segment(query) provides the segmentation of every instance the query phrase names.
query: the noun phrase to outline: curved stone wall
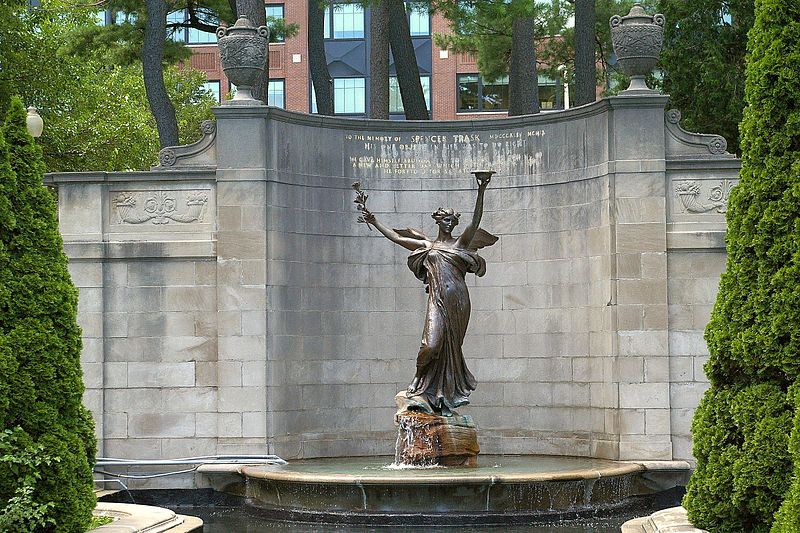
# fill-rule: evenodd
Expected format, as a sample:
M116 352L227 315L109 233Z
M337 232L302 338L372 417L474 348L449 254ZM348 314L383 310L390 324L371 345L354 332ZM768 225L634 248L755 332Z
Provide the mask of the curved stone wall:
M592 454L592 441L605 440L604 408L615 407L602 401L602 369L611 374L611 353L602 345L602 322L589 318L605 311L610 288L601 270L608 267L609 189L608 172L608 106L601 104L566 115L522 120L414 124L340 120L328 122L274 112L270 119L267 185L268 374L284 376L268 393L267 403L276 406L276 450L302 450L303 455L372 454L392 452L394 395L410 383L421 335L426 297L423 286L405 266L407 252L355 221L352 182L358 180L369 195L368 207L393 228L418 228L430 236L437 234L430 214L440 206L450 206L463 213L462 225L470 220L477 190L470 170L486 168L498 170L487 193L483 227L501 237L498 244L482 251L489 264L485 278L469 277L473 313L464 348L468 363L480 383L468 411L478 422L484 452Z

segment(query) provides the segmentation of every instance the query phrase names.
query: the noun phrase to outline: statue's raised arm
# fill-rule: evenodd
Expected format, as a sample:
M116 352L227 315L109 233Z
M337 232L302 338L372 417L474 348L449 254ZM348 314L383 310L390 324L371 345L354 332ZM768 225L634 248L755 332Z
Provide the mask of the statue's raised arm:
M368 196L361 188L360 182L354 182L351 187L356 191L356 197L354 201L360 214L358 221L364 223L370 228L373 226L386 237L393 242L409 250L413 251L425 246L426 242L431 241L425 235L418 231L413 229L401 230L392 229L379 222L374 214L366 208L366 203Z
M457 246L463 248L473 248L472 243L473 239L478 231L483 213L483 209L484 193L490 182L493 171L476 171L474 172L478 185L478 193L471 223L460 236L457 241Z
M393 242L409 250L413 251L425 246L429 240L420 232L411 229L403 230L393 229L386 226L377 220L374 214L370 213L364 216L365 220L374 226L385 236Z

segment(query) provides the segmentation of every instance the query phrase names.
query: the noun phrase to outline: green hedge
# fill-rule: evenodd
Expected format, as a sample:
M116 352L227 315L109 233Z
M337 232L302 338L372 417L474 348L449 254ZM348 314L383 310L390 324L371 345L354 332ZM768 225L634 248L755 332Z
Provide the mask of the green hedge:
M795 410L793 427L790 440L790 450L793 462L793 480L792 485L775 517L775 521L770 533L795 533L800 531L800 381L790 390Z
M70 278L58 228L55 198L42 182L44 172L41 151L26 131L26 113L20 99L14 98L2 131L13 176L8 175L8 165L1 163L0 220L3 230L0 234L0 306L0 365L13 367L15 371L4 375L0 384L0 416L4 453L0 461L0 502L27 502L17 508L31 510L30 515L13 517L16 531L83 532L88 524L95 504L91 470L96 450L92 418L81 402L84 389L80 364L81 333L77 323L77 292ZM4 217L4 207L12 205L11 216ZM0 516L9 517L7 503Z
M698 465L688 487L684 503L694 524L713 532L768 531L790 485L792 466L787 446L795 405L787 396L789 388L800 376L800 188L800 3L795 0L756 0L756 21L749 35L744 118L741 127L743 156L740 185L732 191L728 207L727 266L705 336L711 356L705 368L711 385L695 415L693 424L694 450Z

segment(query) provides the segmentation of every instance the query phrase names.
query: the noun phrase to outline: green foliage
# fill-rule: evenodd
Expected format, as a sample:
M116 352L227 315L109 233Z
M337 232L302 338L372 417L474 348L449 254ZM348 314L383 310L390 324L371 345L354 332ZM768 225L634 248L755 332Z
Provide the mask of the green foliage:
M109 516L93 516L90 524L87 531L90 531L96 529L104 525L112 523L115 520Z
M792 485L775 517L775 521L772 526L771 533L794 533L800 530L800 382L796 382L790 390L790 397L793 397L793 404L795 409L793 426L790 439L790 451L793 463L793 472Z
M689 483L684 503L695 525L715 532L768 531L768 525L788 485L788 471L790 464L788 449L788 433L791 426L791 414L785 392L778 386L771 384L759 384L740 388L711 388L704 397L693 420L694 454L697 459L697 468Z
M75 33L87 28L95 28L91 10L68 7L59 0L44 0L42 9L29 10L0 7L0 99L3 86L21 95L26 103L37 107L46 124L40 142L48 171L121 170L144 170L156 162L158 136L146 97L140 62L117 65L108 62L104 54L75 50L71 46ZM200 138L200 121L213 117L210 110L214 100L202 90L204 75L196 71L168 66L165 70L165 79L169 95L176 107L181 143L190 143ZM6 105L0 108L0 118L5 111Z
M660 64L664 75L663 90L670 95L670 105L682 111L684 127L690 130L718 133L727 139L729 152L738 153L740 149L738 125L741 121L744 104L744 77L747 33L753 24L754 0L660 0L658 9L666 18L664 49L661 55Z
M728 205L727 265L706 334L710 357L705 369L712 385L696 414L693 429L698 467L691 481L684 503L695 525L714 531L767 531L789 485L791 469L787 442L795 402L780 398L800 376L800 299L800 75L800 4L792 0L757 0L755 24L749 35L745 91L747 106L741 127L743 156L740 185L733 190Z
M433 7L442 13L449 22L452 34L435 34L433 38L437 46L458 52L476 55L479 71L486 80L493 81L508 74L510 65L512 30L513 19L522 16L535 16L535 32L539 49L544 42L552 45L543 49L546 56L553 55L562 48L563 40L553 40L546 37L562 34L565 30L567 21L572 14L572 6L569 2L557 0L550 6L535 3L529 0L495 0L485 1L463 0L439 0L432 3ZM543 57L537 57L537 62L552 68L553 73L560 63L548 61Z
M141 61L141 53L147 17L144 2L136 0L106 0L103 4L103 9L109 9L114 15L113 24L101 26L97 25L85 25L73 32L72 41L67 46L68 53L90 54L104 64L117 65L127 65L136 64ZM164 62L173 65L191 56L191 49L171 37L187 28L192 28L204 31L213 32L220 24L231 25L236 21L228 0L171 0L170 5L170 12L185 10L188 15L186 20L179 22L167 21L167 38L164 42ZM286 23L284 19L277 19L269 17L267 22L270 29L270 43L296 35L299 29L297 24Z
M33 527L33 531L75 532L85 530L95 503L90 465L94 463L95 439L91 417L81 403L84 388L80 363L81 333L77 323L77 292L70 278L58 228L54 198L42 182L44 171L41 149L26 132L26 113L21 101L14 97L1 132L8 146L8 157L17 181L8 196L13 208L15 227L0 234L3 254L2 285L6 292L0 317L0 344L13 359L16 371L7 378L8 407L0 413L5 429L12 429L13 438L6 436L4 456L28 458L28 462L39 461L35 468L24 468L25 461L10 459L1 463L6 472L0 474L0 501L8 502L3 513L7 519L45 520L53 526ZM20 509L33 513L20 517Z
M48 514L55 506L54 502L35 501L34 496L42 477L41 470L59 461L59 458L47 455L42 444L33 444L29 436L20 428L4 429L0 434L0 487L0 492L5 494L13 493L4 507L0 509L0 531L17 531L22 532L42 530L54 524L54 518Z
M434 34L433 38L437 46L458 52L476 55L479 71L488 80L494 80L508 73L511 47L511 28L515 10L531 10L536 17L537 63L538 72L556 80L562 75L557 68L563 64L566 68L568 82L573 84L574 66L574 28L567 23L574 14L574 3L566 0L557 0L550 5L536 4L528 0L518 0L510 2L503 0L493 0L489 2L470 0L433 0L432 5L448 20L452 34ZM597 56L600 67L598 71L598 84L605 87L604 94L614 94L627 85L627 77L611 62L613 53L610 36L609 19L614 15L626 15L634 3L634 0L597 0L595 4ZM640 2L650 12L654 12L653 1Z

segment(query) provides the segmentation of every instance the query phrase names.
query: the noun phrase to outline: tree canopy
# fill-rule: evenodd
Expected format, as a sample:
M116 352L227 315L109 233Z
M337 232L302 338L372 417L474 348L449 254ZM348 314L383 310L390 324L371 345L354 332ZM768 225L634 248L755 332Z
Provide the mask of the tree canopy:
M682 111L684 125L688 130L720 134L728 140L728 151L740 153L739 130L744 104L745 82L745 62L747 35L754 22L754 0L695 0L689 3L682 0L659 0L658 9L666 18L664 50L659 63L663 72L663 90L670 95L670 105Z
M40 142L48 171L108 170L146 169L157 160L158 138L145 94L140 61L113 63L125 55L111 48L103 52L91 47L76 50L74 38L96 30L96 7L59 0L43 0L40 8L28 9L27 2L16 0L0 5L0 104L6 106L12 94L19 94L27 105L36 105L46 124ZM200 121L211 117L210 108L214 100L203 88L204 74L169 65L165 69L168 92L176 107L181 143L194 142L200 135Z

